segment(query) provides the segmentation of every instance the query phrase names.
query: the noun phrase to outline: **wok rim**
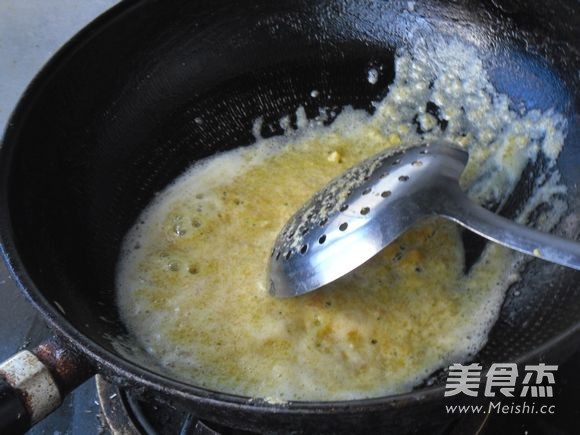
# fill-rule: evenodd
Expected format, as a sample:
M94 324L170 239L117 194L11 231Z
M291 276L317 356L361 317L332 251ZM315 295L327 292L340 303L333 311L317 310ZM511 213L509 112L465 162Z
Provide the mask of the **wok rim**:
M54 54L34 77L19 100L8 121L0 146L0 252L19 289L42 316L53 333L66 339L71 347L84 355L95 368L95 373L103 373L110 381L113 374L160 394L209 406L246 412L299 415L310 414L352 414L396 408L444 399L445 385L422 388L405 393L365 399L334 401L289 401L282 404L269 403L263 400L206 389L160 374L138 365L102 347L71 324L65 315L46 299L42 291L35 285L19 255L13 235L13 228L9 208L9 183L13 154L18 144L19 131L26 122L28 112L49 81L77 50L81 49L85 43L105 30L111 23L149 2L140 0L126 0L111 7L79 31ZM560 343L580 338L580 318L574 325L530 351L509 362L520 364L537 358L548 352Z

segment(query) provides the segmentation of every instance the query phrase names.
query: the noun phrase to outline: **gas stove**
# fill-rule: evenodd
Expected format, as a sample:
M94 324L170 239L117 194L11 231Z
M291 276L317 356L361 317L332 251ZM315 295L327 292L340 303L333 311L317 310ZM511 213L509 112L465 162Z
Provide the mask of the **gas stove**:
M52 53L86 23L119 0L94 0L82 2L75 0L28 0L22 3L11 0L0 0L0 67L2 79L0 86L0 129L5 125L8 116L27 83ZM81 386L66 398L62 406L31 430L30 434L84 434L120 433L129 435L146 434L242 434L246 433L213 423L200 421L186 411L142 401L98 376ZM554 402L557 406L557 414L548 416L526 415L465 416L435 429L416 428L413 434L489 434L518 433L541 434L574 434L580 431L580 408L576 400L580 395L580 349L559 370ZM33 347L51 334L41 318L20 293L4 264L0 261L0 361L25 347Z

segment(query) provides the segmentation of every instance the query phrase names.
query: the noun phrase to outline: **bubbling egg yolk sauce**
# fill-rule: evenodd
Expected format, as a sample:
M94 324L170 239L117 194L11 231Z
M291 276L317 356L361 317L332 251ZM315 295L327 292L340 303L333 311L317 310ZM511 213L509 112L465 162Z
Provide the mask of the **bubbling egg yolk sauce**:
M323 127L305 119L303 109L298 111L299 127L282 137L258 140L252 146L223 153L194 165L154 200L125 239L117 280L118 302L124 321L141 346L174 377L209 389L271 400L336 400L372 397L409 391L441 366L469 359L480 350L497 315L506 289L516 278L517 255L497 245L489 244L467 275L460 227L438 218L427 219L413 228L362 267L318 291L297 298L275 299L267 293L267 265L276 235L290 216L319 189L344 170L381 150L439 137L467 147L471 157L461 182L475 201L501 203L514 187L526 164L542 153L554 162L562 145L565 125L560 115L550 112L515 113L507 99L494 91L475 52L457 43L441 47L436 58L420 45L411 52L398 53L395 81L373 115L345 108L332 125ZM563 192L557 172L549 172L517 218L523 221L538 205L549 200L554 207L540 222L548 230L566 208L554 198ZM425 109L427 101L436 102L445 127Z

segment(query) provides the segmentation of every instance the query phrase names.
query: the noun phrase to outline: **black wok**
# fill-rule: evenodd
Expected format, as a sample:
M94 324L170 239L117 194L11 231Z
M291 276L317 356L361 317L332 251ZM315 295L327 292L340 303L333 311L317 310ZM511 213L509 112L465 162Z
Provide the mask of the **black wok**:
M21 289L44 316L58 338L33 350L54 378L62 395L96 372L143 395L185 406L202 419L221 421L238 428L264 432L314 432L398 430L446 419L441 382L402 395L349 402L302 402L274 405L187 385L161 374L154 362L127 355L122 344L129 340L114 303L114 272L121 239L153 196L193 162L215 152L252 143L252 120L264 115L263 136L281 134L277 120L303 104L309 117L319 112L309 92L315 88L328 97L323 106L340 107L348 104L371 111L371 102L383 98L393 77L393 61L396 48L411 43L413 38L435 35L459 38L479 49L494 87L528 109L555 109L567 117L568 135L558 166L568 187L569 214L556 231L577 238L580 203L580 45L577 1L416 1L410 6L407 1L244 1L126 0L88 26L55 56L31 84L12 117L0 153L0 229L3 253ZM474 358L486 366L493 362L559 361L575 349L580 339L580 273L535 260L526 267L521 281L510 289L499 318L484 349ZM0 432L24 430L31 422L29 398L0 380ZM530 166L509 203L499 212L509 217L529 192L537 168ZM384 67L380 83L370 86L364 73L372 65Z

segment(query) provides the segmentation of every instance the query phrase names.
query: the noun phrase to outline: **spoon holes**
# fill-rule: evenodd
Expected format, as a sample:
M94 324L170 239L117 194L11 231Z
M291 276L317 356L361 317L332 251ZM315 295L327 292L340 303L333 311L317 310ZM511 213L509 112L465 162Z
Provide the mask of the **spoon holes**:
M367 215L370 211L370 208L368 207L363 207L360 212L362 216L363 215Z
M300 252L303 255L307 252L308 248L308 246L309 245L305 244L301 247Z
M403 175L398 178L400 182L404 182L408 181L409 177L405 175Z
M416 160L412 162L412 166L419 167L421 167L423 164L424 163L420 160Z
M384 191L381 193L381 197L384 198L386 198L390 196L391 195L391 191Z
M343 212L347 210L349 206L348 204L344 204L340 207L340 211Z
M366 195L371 192L372 189L371 188L367 188L363 190L362 195Z
M289 250L286 254L285 258L287 259L285 260L289 260L292 255L292 250Z
M341 231L345 231L348 227L348 223L345 222L343 223L339 226L339 230Z
M323 244L326 240L326 235L323 234L319 239L319 241L318 239L319 244Z

